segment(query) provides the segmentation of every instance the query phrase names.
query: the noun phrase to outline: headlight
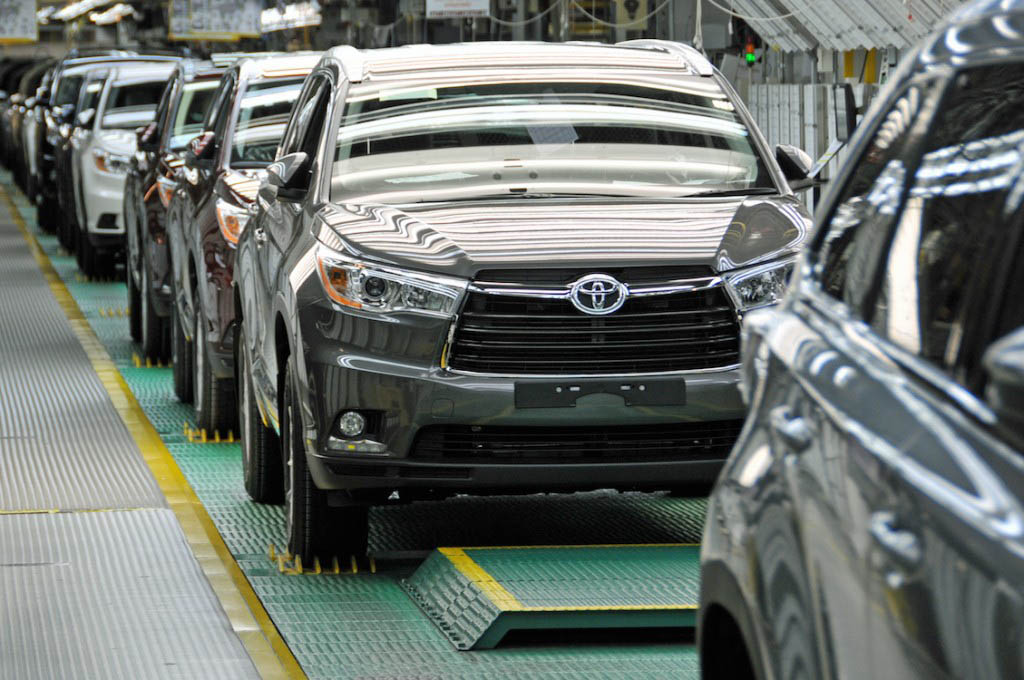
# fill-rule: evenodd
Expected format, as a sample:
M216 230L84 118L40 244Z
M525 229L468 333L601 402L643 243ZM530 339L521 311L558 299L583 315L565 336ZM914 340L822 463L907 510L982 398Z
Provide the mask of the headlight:
M434 276L387 267L365 264L321 245L317 249L317 263L319 275L325 291L331 300L347 307L374 312L409 312L433 316L450 317L455 311L457 302L465 290L468 282L448 277Z
M245 208L234 205L222 199L218 198L216 202L216 213L221 232L224 237L230 245L235 246L250 217L249 213Z
M93 154L96 166L100 171L115 174L126 174L129 167L129 157L116 154L100 149L94 149Z
M733 299L738 311L742 312L761 307L778 303L784 296L795 265L795 256L723 274L729 293Z

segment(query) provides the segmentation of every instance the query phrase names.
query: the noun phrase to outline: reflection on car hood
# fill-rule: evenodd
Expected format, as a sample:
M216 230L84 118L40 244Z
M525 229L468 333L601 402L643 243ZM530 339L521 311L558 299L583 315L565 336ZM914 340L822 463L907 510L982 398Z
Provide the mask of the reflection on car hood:
M266 170L244 169L246 170L230 170L224 174L223 179L224 185L238 202L255 202L261 182L266 176Z
M722 271L770 259L799 248L809 232L812 220L801 203L792 196L706 198L664 202L642 201L635 199L506 199L397 207L380 205L331 205L320 213L323 221L353 254L386 263L467 278L484 268L533 268L587 264L598 266L705 264Z

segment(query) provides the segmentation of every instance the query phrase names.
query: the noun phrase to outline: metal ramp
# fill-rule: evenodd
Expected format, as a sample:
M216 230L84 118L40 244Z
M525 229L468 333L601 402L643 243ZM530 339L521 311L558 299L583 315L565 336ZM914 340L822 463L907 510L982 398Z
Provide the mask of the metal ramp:
M699 576L699 546L690 544L660 544L650 545L438 548L402 586L458 650L494 648L509 631L532 629L643 628L693 627L696 623Z

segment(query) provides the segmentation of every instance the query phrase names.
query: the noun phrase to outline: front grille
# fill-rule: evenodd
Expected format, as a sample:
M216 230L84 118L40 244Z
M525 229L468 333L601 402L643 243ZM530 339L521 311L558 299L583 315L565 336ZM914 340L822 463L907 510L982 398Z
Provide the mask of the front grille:
M663 283L667 281L714 277L714 272L709 266L701 265L654 266L645 265L602 269L584 268L499 269L483 270L476 275L476 281L483 283L497 283L542 286L567 286L585 275L596 273L604 273L612 276L621 282L631 286Z
M727 457L743 425L743 420L728 420L656 425L586 427L430 425L419 429L410 457L418 460L467 464L507 463L538 464L605 463L722 459Z
M470 292L459 318L448 357L448 365L455 370L508 375L584 375L645 373L718 368L739 363L739 325L733 309L722 286L696 291L628 298L620 310L605 316L591 316L577 310L569 300L500 295Z

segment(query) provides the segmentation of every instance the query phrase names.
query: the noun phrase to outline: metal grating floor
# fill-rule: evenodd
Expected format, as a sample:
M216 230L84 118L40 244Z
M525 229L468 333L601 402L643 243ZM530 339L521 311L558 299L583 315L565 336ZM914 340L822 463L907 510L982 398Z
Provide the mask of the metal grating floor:
M186 541L183 532L84 349L3 202L0 209L0 411L0 678L15 680L39 678L257 678L256 669Z
M163 507L165 501L81 346L5 206L0 208L0 313L0 432L0 510L13 511L61 509L70 510L122 507Z
M175 516L169 508L140 510L0 516L0 587L4 600L0 616L0 678L18 680L33 678L256 678L255 668L231 627L209 585L184 540Z
M387 557L419 555L443 545L513 545L621 543L699 543L706 501L638 493L601 493L485 498L459 497L452 500L377 508L371 514L370 550L378 556L377 573L301 575L280 572L267 555L269 544L283 545L283 514L279 506L260 506L249 501L242 486L238 444L191 444L182 433L184 423L192 418L191 408L175 401L168 368L136 368L126 320L115 313L126 305L125 287L119 282L87 282L78 275L74 259L60 252L55 238L34 228L35 211L18 195L19 209L94 330L160 434L308 677L316 678L486 678L490 677L583 678L698 678L698 656L691 641L631 637L616 641L562 643L559 639L525 642L481 652L458 652L404 591L400 581L412 574L416 564Z

